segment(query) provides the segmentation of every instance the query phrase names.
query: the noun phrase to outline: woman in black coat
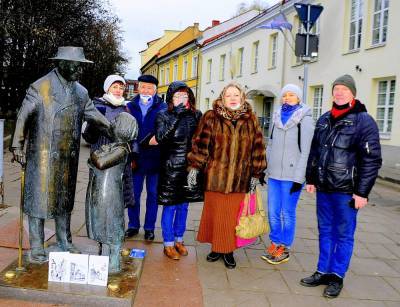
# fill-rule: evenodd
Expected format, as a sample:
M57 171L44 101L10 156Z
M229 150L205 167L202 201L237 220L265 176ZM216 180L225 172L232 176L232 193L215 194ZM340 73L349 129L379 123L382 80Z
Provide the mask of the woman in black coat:
M187 155L191 148L191 140L201 116L201 112L195 109L195 98L192 91L184 82L178 81L171 83L167 91L166 101L168 105L167 110L159 113L156 120L156 140L160 144L161 154L161 167L158 186L158 203L164 206L161 219L162 232L164 243L164 252L167 257L178 261L181 255L186 256L188 252L183 243L183 235L186 229L186 222L189 202L198 201L202 200L203 194L201 187L197 187L193 189L189 188L186 184L187 173Z

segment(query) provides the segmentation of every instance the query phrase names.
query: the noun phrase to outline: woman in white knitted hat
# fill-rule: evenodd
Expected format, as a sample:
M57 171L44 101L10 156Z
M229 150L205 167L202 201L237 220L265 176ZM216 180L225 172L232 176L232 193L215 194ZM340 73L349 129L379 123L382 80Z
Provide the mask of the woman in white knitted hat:
M122 112L126 112L125 100L123 96L126 84L126 82L123 77L114 74L108 76L105 80L103 85L104 93L102 97L94 98L93 102L96 107L110 122ZM100 135L95 127L89 125L84 129L83 137L87 142L91 144L91 153L99 148L103 145L109 144L113 141L102 135ZM133 207L134 203L132 181L132 171L129 163L125 166L124 177L124 197L125 207Z
M268 166L267 170L268 176L268 215L270 227L270 236L271 244L264 253L261 258L272 264L278 264L288 261L290 248L294 240L296 220L296 208L303 185L305 181L305 174L314 128L314 122L312 118L311 109L306 105L302 103L302 92L300 88L293 84L288 84L282 88L280 97L281 105L277 111L273 114L273 124L267 148L267 154Z

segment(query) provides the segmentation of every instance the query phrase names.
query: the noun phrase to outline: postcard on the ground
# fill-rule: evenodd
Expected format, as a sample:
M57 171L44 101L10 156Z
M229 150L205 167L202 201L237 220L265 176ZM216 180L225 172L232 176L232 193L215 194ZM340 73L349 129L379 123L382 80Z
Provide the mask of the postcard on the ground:
M89 260L89 269L88 284L103 286L107 286L108 277L108 273L109 257L107 256L102 256L90 255Z
M69 263L68 256L70 255L69 252L50 252L49 255L49 260L48 265L49 263L48 276L48 281L57 282L69 282Z
M146 254L146 250L142 249L134 249L136 248L132 249L129 255L131 258L135 258L142 259L144 258Z
M88 280L88 263L89 255L85 254L70 254L68 255L69 265L69 283L87 284Z

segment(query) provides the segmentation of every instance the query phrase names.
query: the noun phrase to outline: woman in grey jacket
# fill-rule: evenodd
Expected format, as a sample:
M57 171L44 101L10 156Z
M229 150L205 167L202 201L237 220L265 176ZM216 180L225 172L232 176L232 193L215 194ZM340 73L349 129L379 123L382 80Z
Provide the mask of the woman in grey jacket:
M306 167L314 129L314 123L311 113L311 109L306 105L302 103L302 90L297 86L292 84L288 84L282 88L280 99L282 103L281 107L273 114L273 125L267 148L267 153L268 167L267 172L269 176L268 183L268 213L270 228L270 236L271 244L261 257L268 262L272 264L278 264L289 260L289 251L294 239L296 219L296 208L297 204L305 178Z

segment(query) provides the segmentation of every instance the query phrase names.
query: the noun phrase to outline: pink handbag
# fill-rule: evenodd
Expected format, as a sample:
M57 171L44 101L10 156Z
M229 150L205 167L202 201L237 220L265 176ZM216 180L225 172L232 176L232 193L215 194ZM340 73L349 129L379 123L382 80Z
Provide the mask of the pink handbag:
M247 210L247 206L245 206L245 202L248 201L249 208L250 212L250 214L254 214L256 211L256 205L257 207L256 200L256 193L247 193L244 200L241 202L240 207L238 214L237 220L237 224L239 224L240 217L242 216L243 209ZM236 236L236 246L238 247L242 247L253 243L256 241L257 237L248 239L246 239Z

